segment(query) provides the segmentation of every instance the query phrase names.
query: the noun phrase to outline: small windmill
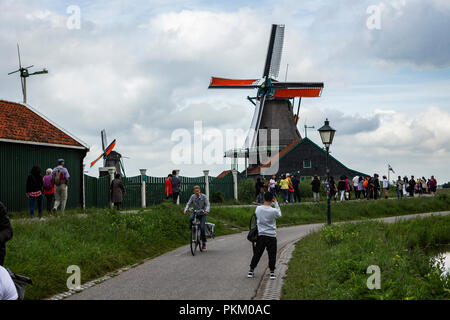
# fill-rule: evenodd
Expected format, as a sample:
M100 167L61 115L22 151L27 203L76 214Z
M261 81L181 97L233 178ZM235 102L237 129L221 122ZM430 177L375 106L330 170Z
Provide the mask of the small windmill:
M122 160L122 155L119 153L113 150L116 144L116 139L113 140L109 145L107 144L106 131L104 128L101 132L102 147L103 153L93 161L91 162L90 167L94 166L97 161L103 158L103 167L99 168L99 173L100 177L108 175L108 168L115 168L116 173L118 173L122 176L126 176Z
M20 53L19 44L17 44L18 57L19 63L19 69L9 73L7 74L10 75L19 72L20 72L21 83L22 87L23 99L23 103L27 103L26 84L26 80L29 76L34 75L42 74L46 74L49 72L45 68L41 71L33 72L34 73L29 73L28 69L29 69L35 66L33 65L26 67L22 67Z
M244 149L230 150L225 153L225 157L238 158L245 158L249 157L249 153L256 153L261 149L278 151L292 142L301 138L297 128L301 97L320 97L324 85L323 82L280 82L276 80L279 74L280 64L284 39L285 25L272 25L271 33L263 73L261 79L249 79L241 80L212 77L209 87L211 89L258 89L256 97L252 98L246 97L255 105L255 109L250 128L249 133L246 138ZM258 137L260 128L269 130L274 129L279 129L279 145L275 146L268 141L267 145L262 145L259 141ZM293 113L293 104L290 100L294 101L295 97L299 97L298 107L296 116ZM259 156L257 160L259 164Z

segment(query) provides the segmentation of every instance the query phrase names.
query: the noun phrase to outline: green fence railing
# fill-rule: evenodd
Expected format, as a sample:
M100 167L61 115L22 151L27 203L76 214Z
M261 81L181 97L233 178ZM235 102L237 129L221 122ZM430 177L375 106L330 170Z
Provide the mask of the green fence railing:
M110 180L109 176L98 178L85 175L85 201L86 207L107 208L110 204ZM141 175L133 177L123 177L122 179L126 193L123 198L122 206L125 208L136 208L141 207ZM147 206L158 204L165 200L164 188L167 177L159 177L145 176L146 183L145 194ZM209 177L210 198L217 192L222 192L224 196L225 200L233 200L233 182L232 175L228 175L223 178ZM180 176L181 186L180 203L186 203L193 192L193 187L198 184L204 194L206 185L204 176L196 177L188 177Z

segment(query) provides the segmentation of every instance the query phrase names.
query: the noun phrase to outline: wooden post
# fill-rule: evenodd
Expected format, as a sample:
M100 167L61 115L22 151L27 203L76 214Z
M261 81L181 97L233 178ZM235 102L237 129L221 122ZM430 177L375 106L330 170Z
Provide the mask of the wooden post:
M234 199L237 200L238 200L238 194L237 177L237 170L233 169L232 171L233 179L234 195Z
M181 191L181 187L179 193L176 204L179 205L180 203ZM180 178L179 177L179 174L180 170L178 169L174 170L176 171L176 177Z
M84 173L85 165L83 162L82 169L82 207L84 211L86 209L86 205L85 188L86 190L85 183L85 175Z
M141 204L142 208L146 208L146 190L145 186L146 182L145 183L146 177L146 173L147 169L138 169L140 170L141 178Z
M205 178L205 193L208 199L210 199L209 180L209 170L203 170L203 171Z
M112 180L113 182L115 172L115 168L108 168L108 172L110 179L110 185L108 186L111 186ZM114 205L112 201L111 200L111 192L109 192L110 200L110 206L112 209ZM110 191L110 188L109 189Z

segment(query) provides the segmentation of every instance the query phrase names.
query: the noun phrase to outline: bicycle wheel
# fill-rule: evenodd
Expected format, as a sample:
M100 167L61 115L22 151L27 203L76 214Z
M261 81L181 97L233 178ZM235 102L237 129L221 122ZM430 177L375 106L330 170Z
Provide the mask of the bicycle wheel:
M197 228L197 241L199 248L201 252L203 251L201 239L201 230L199 225Z
M191 230L190 241L190 247L192 255L195 256L195 252L197 247L197 230L196 232L197 227L194 225L193 225Z

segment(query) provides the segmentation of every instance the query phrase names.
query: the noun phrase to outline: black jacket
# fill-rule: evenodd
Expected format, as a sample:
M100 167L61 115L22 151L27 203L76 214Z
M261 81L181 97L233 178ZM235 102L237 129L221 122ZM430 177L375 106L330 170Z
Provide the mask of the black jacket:
M5 205L1 202L0 203L0 265L3 265L5 256L6 254L6 248L5 243L11 239L13 235L13 231L12 228L7 212Z
M311 183L312 187L312 192L318 193L320 190L320 180L316 179L313 179Z
M344 180L339 180L338 185L338 190L341 191L345 191L346 188L346 184Z
M42 190L43 186L43 178L41 175L37 176L30 174L27 179L26 186L26 193L34 192Z

